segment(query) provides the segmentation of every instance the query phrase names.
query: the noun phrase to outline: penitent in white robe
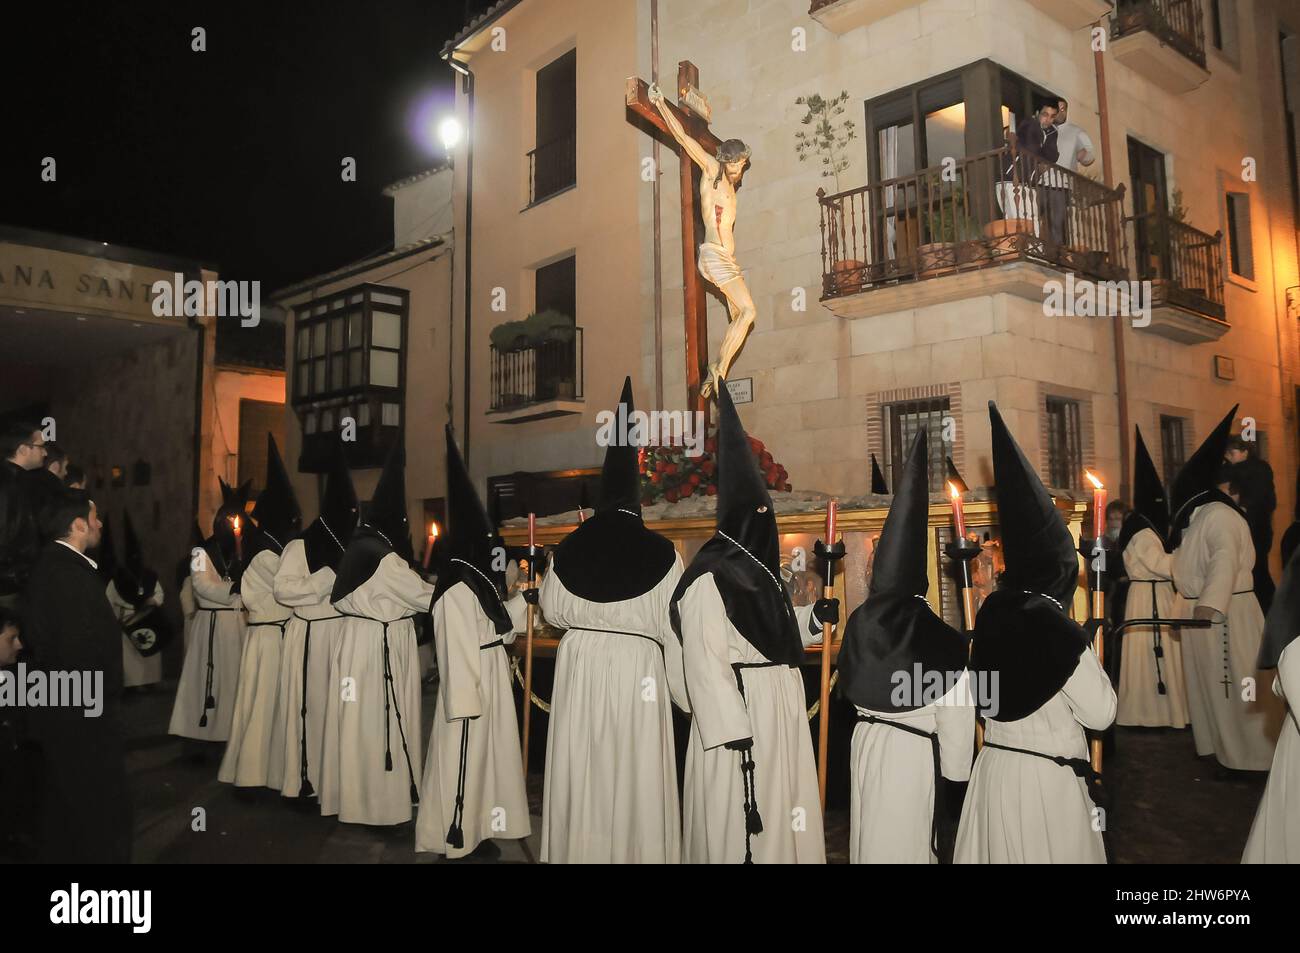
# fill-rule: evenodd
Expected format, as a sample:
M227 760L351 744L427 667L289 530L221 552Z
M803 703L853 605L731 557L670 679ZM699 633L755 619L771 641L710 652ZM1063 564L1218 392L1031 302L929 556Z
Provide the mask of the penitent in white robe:
M1166 627L1134 626L1123 630L1117 724L1131 726L1185 728L1188 723L1187 697L1182 658L1182 630ZM1129 540L1123 556L1130 583L1125 603L1125 619L1152 618L1172 619L1175 599L1171 581L1173 574L1173 555L1166 552L1157 534L1152 529L1142 529ZM1158 658L1154 651L1157 644L1163 654ZM1158 692L1162 680L1166 690L1163 695Z
M1274 692L1288 700L1289 709L1278 740L1270 773L1242 858L1242 863L1275 863L1300 864L1300 716L1297 712L1300 696L1300 642L1292 641L1282 652L1273 686Z
M486 838L519 839L529 836L531 827L507 646L526 625L526 603L520 594L505 602L514 628L501 636L468 586L460 582L447 590L433 606L434 638L439 676L438 694L421 788L416 831L416 850L443 854L453 859L468 855ZM464 805L459 817L464 842L461 848L448 846L446 836L455 814L458 792ZM462 756L464 765L464 788L460 791Z
M1071 768L1031 755L992 748L984 745L977 756L960 819L953 863L1106 863L1100 816L1095 815L1086 780L1077 776ZM1021 720L1006 722L986 718L984 741L1068 758L1089 759L1089 745L1083 728L1102 730L1113 722L1118 701L1109 679L1093 651L1086 648L1067 684L1039 709Z
M148 657L141 655L124 631L122 636L123 668L123 687L128 688L155 684L161 680L162 666L162 655L159 651ZM110 581L106 589L106 596L119 622L125 621L139 610L120 596L114 582ZM161 582L157 582L153 593L146 604L150 606L161 606L165 600Z
M933 743L925 738L886 724L858 721L853 734L851 748L851 806L850 863L939 863L930 845L935 806L935 785ZM943 777L959 782L969 780L974 753L975 711L969 685L969 673L963 673L957 683L935 703L907 712L878 712L858 707L858 712L901 724L937 736L940 752L940 766Z
M679 555L666 575L650 591L631 599L605 603L592 602L569 592L555 572L547 572L541 588L540 606L547 623L566 630L558 648L548 732L544 787L541 861L551 863L680 863L681 831L671 703L687 708L681 645L670 625L669 604L683 570Z
M413 797L422 776L420 669L414 616L429 611L433 589L399 556L391 552L382 559L371 578L333 605L346 616L330 657L327 683L332 687L326 697L325 731L337 735L324 741L319 790L321 813L351 824L392 825L408 822L413 816Z
M1268 688L1272 677L1256 669L1264 618L1253 592L1254 549L1246 519L1226 504L1214 502L1196 508L1173 559L1173 571L1177 594L1174 611L1178 618L1192 618L1198 605L1215 609L1217 624L1209 629L1182 629L1181 640L1189 709L1197 755L1215 755L1220 764L1230 769L1268 771L1284 708Z
M745 796L741 752L724 748L725 743L753 738L754 781L763 830L749 839L754 863L825 863L825 844L818 783L802 677L799 669L783 665L741 669L745 695L738 688L735 664L766 664L766 660L734 629L711 573L697 578L679 600L686 687L693 716L686 760L683 799L683 860L688 863L743 863L746 852ZM812 606L795 609L805 645L820 638L807 632Z
M329 662L345 619L329 602L336 576L329 566L310 573L302 540L291 540L285 547L274 579L273 592L276 602L292 611L282 644L278 713L272 744L282 751L283 773L281 792L284 797L300 797L304 762L313 793L319 793L321 763L326 738L337 744L337 730L327 734L325 727L328 694L341 692L341 686L329 685Z
M233 719L240 665L246 632L242 601L239 595L231 591L233 583L222 578L208 558L197 561L199 568L192 568L190 576L197 607L188 631L186 653L169 727L170 734L206 741L224 742L228 740ZM204 710L209 688L215 707Z
M282 641L290 610L276 602L273 591L275 576L282 557L273 551L263 550L254 556L241 578L241 597L247 612L247 633L241 664L230 737L218 774L219 781L242 787L270 787L278 791L283 786L285 766L283 746L272 745L277 724Z

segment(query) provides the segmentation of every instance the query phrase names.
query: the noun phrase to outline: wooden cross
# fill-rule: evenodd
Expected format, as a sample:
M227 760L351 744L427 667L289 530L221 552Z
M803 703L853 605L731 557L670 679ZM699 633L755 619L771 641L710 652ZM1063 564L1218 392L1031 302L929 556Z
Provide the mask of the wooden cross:
M701 278L696 266L696 255L701 241L702 217L699 198L700 171L673 138L657 108L649 100L647 82L631 76L626 82L625 99L629 122L660 140L678 153L680 171L682 252L686 374L689 408L704 412L707 426L709 413L708 402L700 394L701 383L707 370L708 357L707 304ZM678 64L677 86L678 105L667 104L686 132L711 155L715 155L722 141L709 130L707 122L684 105L687 94L698 89L699 69L687 60Z

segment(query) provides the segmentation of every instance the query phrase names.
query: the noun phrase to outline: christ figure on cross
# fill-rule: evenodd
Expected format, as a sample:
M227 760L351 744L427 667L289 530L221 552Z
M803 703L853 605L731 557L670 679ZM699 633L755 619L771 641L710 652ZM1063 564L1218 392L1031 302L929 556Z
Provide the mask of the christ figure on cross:
M701 170L699 194L706 240L699 246L698 269L703 277L714 284L726 299L730 323L722 343L718 362L708 365L708 379L701 384L700 393L706 398L715 395L729 371L754 324L756 309L735 256L734 224L737 210L736 188L740 183L752 151L740 139L727 139L719 146L716 159L687 133L666 102L662 91L657 84L650 84L647 96L662 116L667 128L682 149Z

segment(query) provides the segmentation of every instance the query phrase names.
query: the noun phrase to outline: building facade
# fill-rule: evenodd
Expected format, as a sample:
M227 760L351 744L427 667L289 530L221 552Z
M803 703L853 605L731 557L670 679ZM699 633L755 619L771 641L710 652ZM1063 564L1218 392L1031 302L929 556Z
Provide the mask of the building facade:
M660 390L665 409L686 406L679 178L674 150L659 148L657 229L653 142L624 103L628 77L658 78L672 101L679 60L695 64L717 138L742 138L754 152L738 197L737 256L757 308L757 323L730 375L752 385L742 418L788 469L794 486L848 495L868 491L872 452L890 472L910 432L926 426L973 486L992 482L986 402L994 399L1049 485L1078 489L1087 465L1122 486L1135 423L1167 476L1234 402L1278 475L1279 523L1289 518L1296 461L1297 237L1296 107L1300 99L1300 10L1268 0L820 0L645 0L625 2L502 0L469 25L443 52L463 74L457 102L470 134L455 156L456 229L470 244L456 271L455 344L469 350L468 423L477 478L596 464L595 414L613 403L619 380L630 371L644 405ZM566 400L553 386L505 400L492 329L558 299L547 273L564 261L582 398ZM1047 174L1028 167L1009 134L1041 104L1061 98L1094 145L1092 166ZM795 133L810 131L808 96L838 101L829 147L800 158ZM1138 298L1113 300L1090 316L1084 286L1135 280ZM709 300L709 355L715 355L727 322L722 303Z

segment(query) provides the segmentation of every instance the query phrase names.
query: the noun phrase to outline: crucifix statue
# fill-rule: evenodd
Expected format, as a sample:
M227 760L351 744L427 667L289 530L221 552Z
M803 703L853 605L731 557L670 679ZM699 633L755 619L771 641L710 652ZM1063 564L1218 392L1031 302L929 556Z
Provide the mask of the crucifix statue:
M629 109L658 132L671 138L678 149L681 171L684 298L688 397L693 408L706 410L706 401L718 390L737 357L753 325L757 312L735 257L734 225L737 207L736 192L751 152L740 139L719 140L708 130L708 108L697 88L699 71L692 63L682 62L678 72L679 105L669 104L656 84L647 85L636 79L629 79L625 102ZM716 363L707 363L707 311L699 281L700 275L712 282L728 303L729 325ZM698 241L698 265L691 251ZM702 241L697 230L703 225Z

